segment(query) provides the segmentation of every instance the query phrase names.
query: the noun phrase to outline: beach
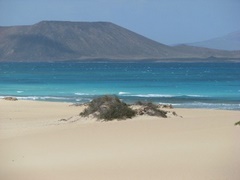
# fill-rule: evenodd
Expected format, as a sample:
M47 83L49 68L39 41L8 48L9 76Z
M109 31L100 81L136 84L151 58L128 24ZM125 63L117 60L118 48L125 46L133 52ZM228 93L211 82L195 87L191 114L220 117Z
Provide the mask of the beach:
M165 118L146 116L138 116L132 119L119 121L115 120L110 122L100 122L90 118L79 118L79 113L85 108L81 106L74 106L70 103L45 102L20 100L16 101L7 101L0 98L0 179L5 180L43 180L54 179L63 180L68 179L111 180L120 179L131 180L136 179L141 180L145 179L184 180L207 180L214 179L221 180L225 179L234 180L240 179L240 159L239 155L240 149L239 139L240 135L240 126L233 125L240 119L240 111L215 110L207 109L172 109L180 116Z

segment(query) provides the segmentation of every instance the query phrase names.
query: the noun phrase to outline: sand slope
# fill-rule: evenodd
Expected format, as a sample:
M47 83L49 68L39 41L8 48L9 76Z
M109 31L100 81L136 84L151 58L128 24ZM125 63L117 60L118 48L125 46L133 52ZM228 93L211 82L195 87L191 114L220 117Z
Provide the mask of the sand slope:
M176 109L174 110L184 118L176 117L166 119L144 116L125 121L99 122L81 120L74 122L63 122L58 120L77 115L83 108L79 107L70 106L66 103L56 103L21 101L11 102L0 100L0 179L7 180L43 180L57 179L60 180L72 180L76 179L93 180L113 180L118 179L131 180L135 179L140 180L144 179L185 180L224 180L222 179L236 180L240 179L240 158L239 154L240 150L240 127L234 126L234 123L240 120L240 111L199 110Z

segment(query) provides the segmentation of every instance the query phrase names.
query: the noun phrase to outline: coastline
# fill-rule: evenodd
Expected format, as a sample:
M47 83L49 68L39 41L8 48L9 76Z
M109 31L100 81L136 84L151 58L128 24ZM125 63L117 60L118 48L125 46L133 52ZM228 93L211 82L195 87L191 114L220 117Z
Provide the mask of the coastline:
M56 63L54 62L63 63L112 63L141 63L145 62L156 63L240 63L240 59L239 57L233 58L235 57L206 57L200 58L202 57L197 57L169 58L151 58L141 57L137 58L131 57L122 58L110 57L92 57L86 58L88 57L81 57L83 58L74 59L68 60L70 59L64 59L44 60L46 61L38 60L27 60L23 61L13 60L10 59L6 60L7 59L0 60L0 63L43 63L41 62L48 63Z
M0 179L10 180L15 179L75 179L167 179L182 179L186 180L195 179L227 179L236 180L240 178L239 168L240 164L240 159L238 155L240 150L239 138L240 134L240 127L233 124L240 120L240 111L201 109L181 109L177 108L173 109L179 116L177 117L161 118L146 116L139 116L129 120L106 122L98 122L93 119L75 118L82 111L84 107L80 106L73 106L69 103L43 102L22 100L16 101L8 101L0 99L0 157L1 161L0 166Z

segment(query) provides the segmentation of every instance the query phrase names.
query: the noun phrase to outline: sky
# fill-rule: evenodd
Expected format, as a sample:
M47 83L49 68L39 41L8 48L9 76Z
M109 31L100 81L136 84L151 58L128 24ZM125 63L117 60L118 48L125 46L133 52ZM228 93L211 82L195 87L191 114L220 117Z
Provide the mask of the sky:
M99 21L105 21L114 23L161 43L171 45L175 44L196 42L206 40L240 30L240 0L0 0L0 26L29 25L34 24L43 20L81 21L88 21L92 22Z

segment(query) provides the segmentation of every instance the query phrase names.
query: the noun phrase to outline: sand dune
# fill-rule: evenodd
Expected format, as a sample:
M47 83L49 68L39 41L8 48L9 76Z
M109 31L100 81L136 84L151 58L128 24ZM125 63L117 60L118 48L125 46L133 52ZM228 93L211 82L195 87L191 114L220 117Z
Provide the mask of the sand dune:
M131 180L135 179L140 180L157 180L161 179L168 180L224 180L240 180L240 158L239 154L240 150L240 145L239 141L240 133L240 127L233 124L240 120L240 112L236 111L173 109L183 117L161 118L144 116L124 121L102 122L97 122L91 119L77 119L76 117L84 107L71 106L67 103L58 103L23 101L15 101L15 102L0 100L0 179L5 180L48 180L52 179L65 180L77 180L81 179L88 180L123 180ZM62 119L70 119L67 121L58 121Z

